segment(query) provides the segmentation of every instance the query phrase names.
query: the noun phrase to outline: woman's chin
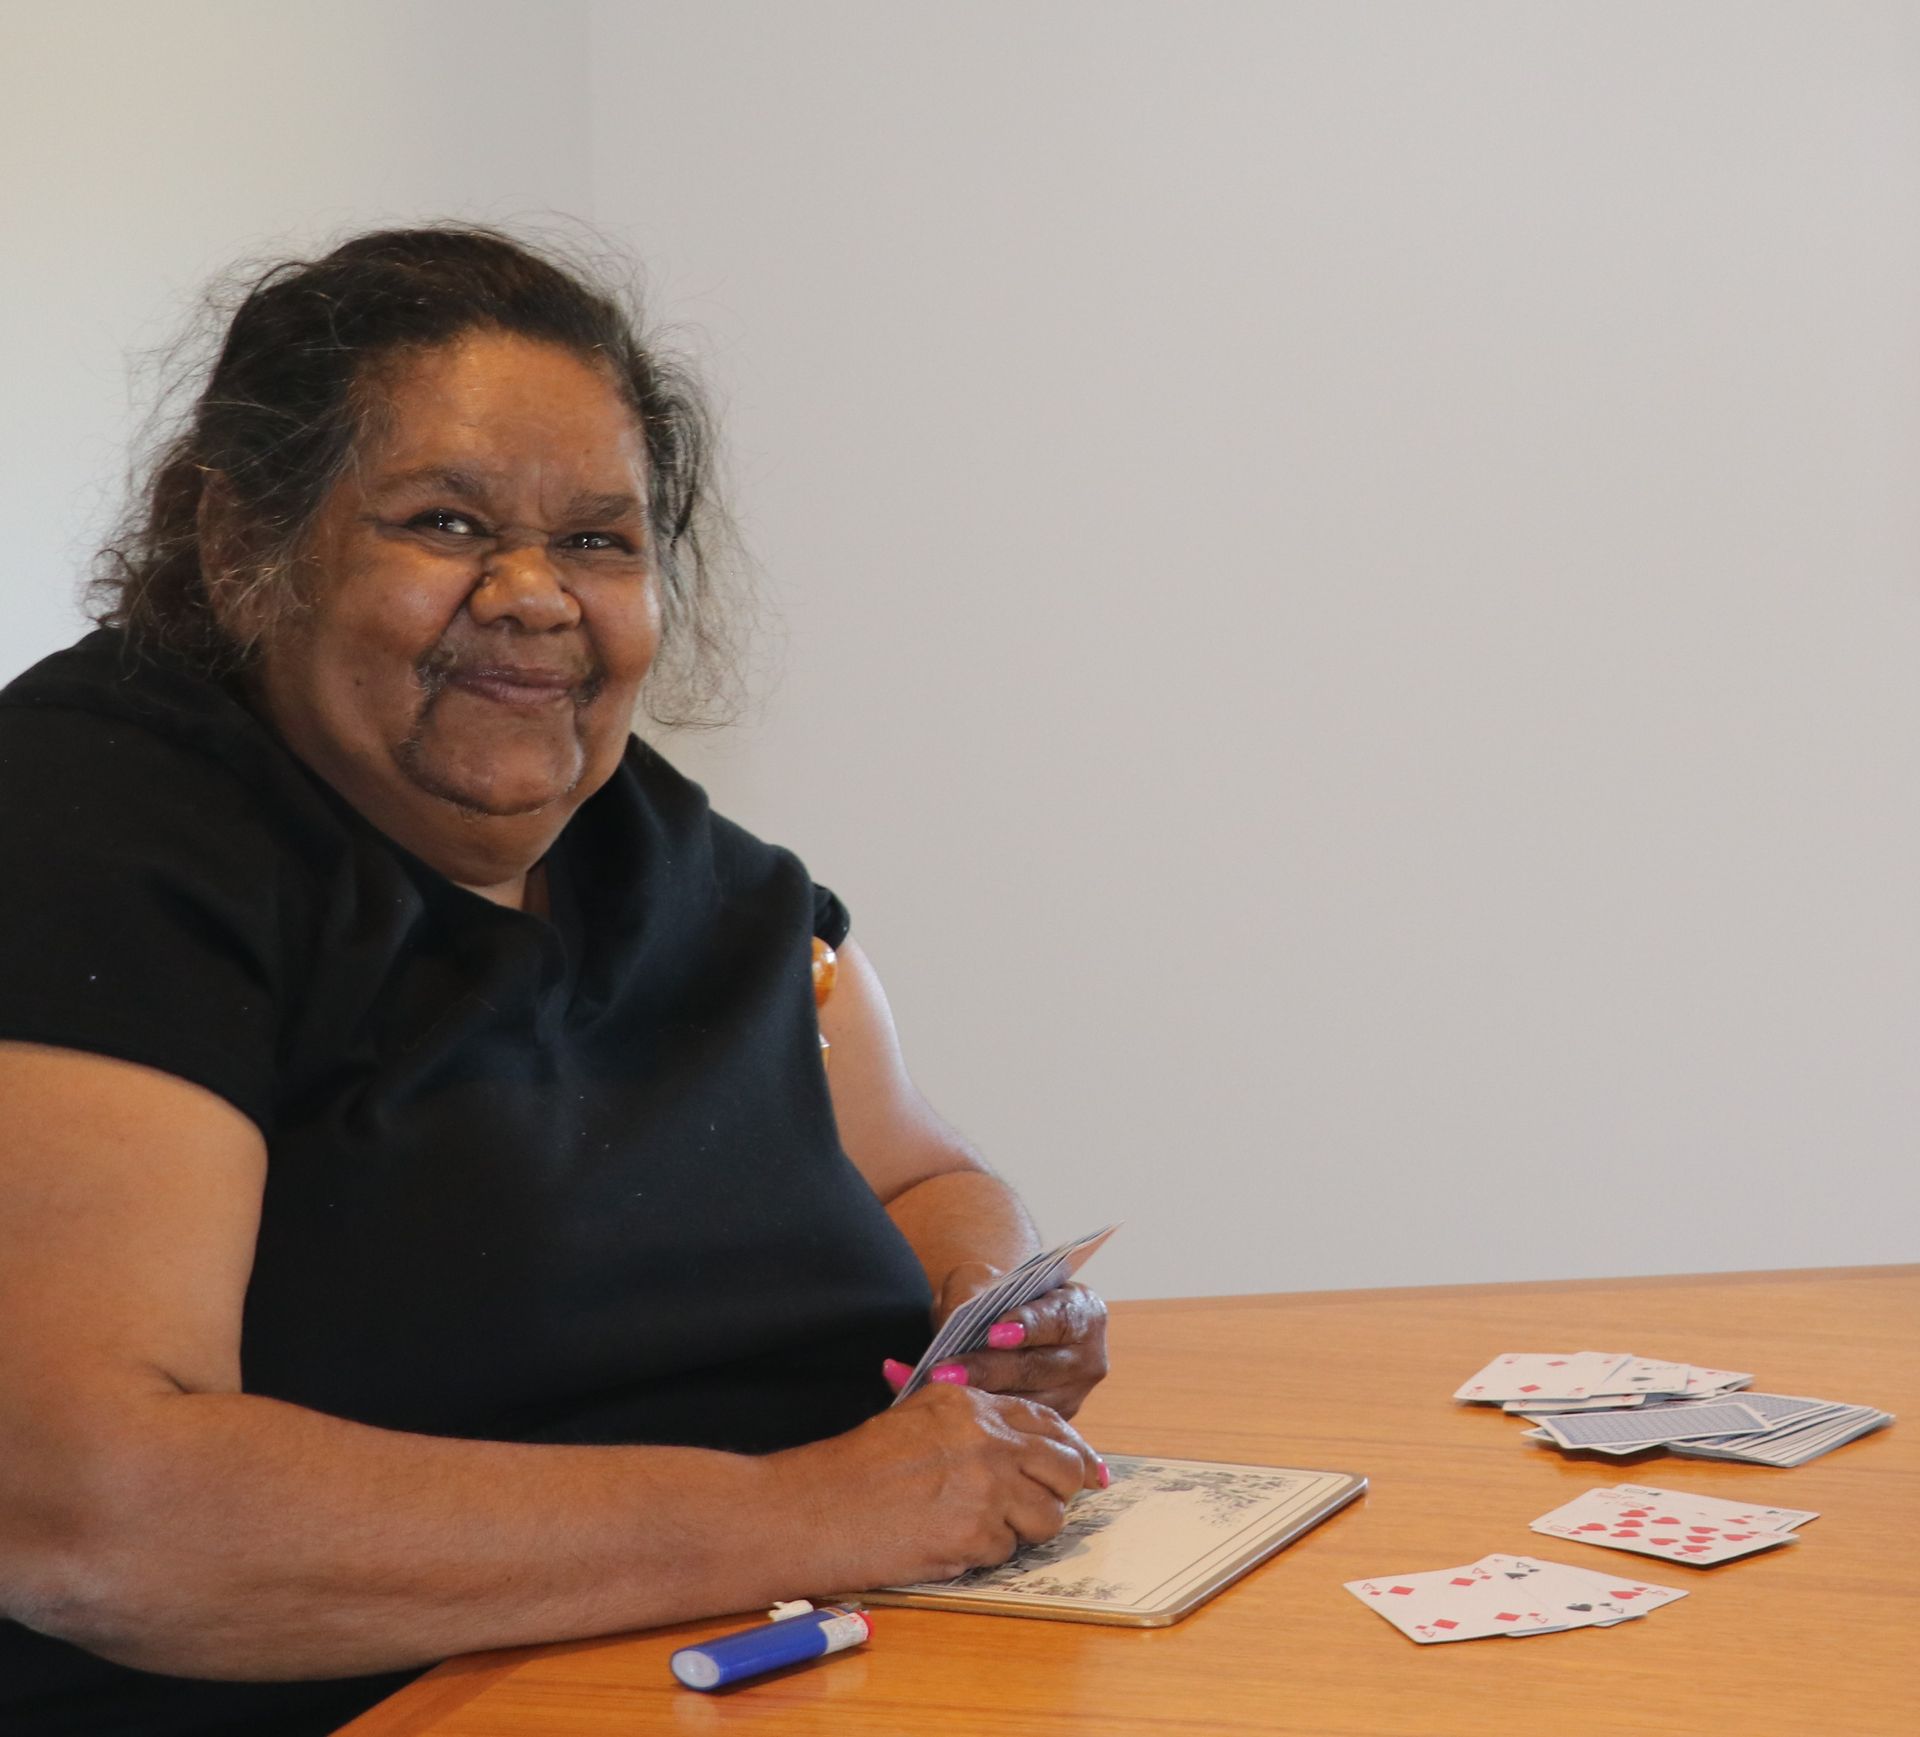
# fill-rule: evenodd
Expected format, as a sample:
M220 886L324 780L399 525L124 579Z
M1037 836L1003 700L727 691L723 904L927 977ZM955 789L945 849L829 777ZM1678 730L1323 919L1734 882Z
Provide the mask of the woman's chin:
M480 761L422 755L409 756L405 769L414 784L423 791L476 817L507 818L537 814L574 797L580 786L585 762L577 751L564 754L527 753L523 751L493 756Z

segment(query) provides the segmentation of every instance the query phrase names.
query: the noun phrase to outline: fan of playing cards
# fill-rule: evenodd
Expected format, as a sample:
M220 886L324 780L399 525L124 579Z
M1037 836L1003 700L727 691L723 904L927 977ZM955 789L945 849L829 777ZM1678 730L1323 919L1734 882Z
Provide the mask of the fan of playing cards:
M1455 1391L1455 1400L1503 1407L1536 1423L1529 1436L1561 1447L1624 1455L1657 1446L1684 1455L1795 1466L1895 1420L1873 1407L1747 1391L1752 1375L1618 1353L1506 1353L1496 1358ZM1543 1634L1584 1626L1612 1626L1686 1595L1683 1591L1528 1558L1492 1555L1462 1567L1345 1583L1347 1589L1418 1643ZM1590 1491L1531 1522L1544 1535L1705 1567L1798 1542L1794 1527L1818 1518L1817 1513L1627 1484Z
M1552 1633L1580 1627L1609 1627L1636 1618L1688 1594L1684 1591L1529 1558L1494 1554L1469 1565L1345 1583L1346 1589L1415 1641L1425 1644L1501 1635L1512 1636Z
M923 1387L930 1371L939 1363L984 1348L988 1331L997 1319L1056 1288L1074 1274L1119 1227L1113 1225L1034 1255L959 1306L943 1325L896 1395L896 1405Z
M1659 1557L1700 1568L1797 1542L1793 1527L1819 1518L1817 1512L1787 1509L1631 1484L1592 1490L1533 1521L1530 1529L1550 1536Z
M1658 1447L1677 1454L1785 1466L1799 1465L1894 1421L1892 1415L1864 1405L1749 1391L1752 1375L1618 1353L1585 1351L1569 1353L1504 1353L1455 1390L1455 1400L1497 1405L1536 1424L1525 1437L1561 1448L1621 1455Z
M1551 1633L1582 1626L1613 1626L1685 1595L1684 1591L1524 1557L1490 1555L1471 1565L1346 1583L1347 1589L1418 1643ZM1798 1541L1793 1527L1818 1518L1817 1513L1632 1485L1592 1490L1532 1522L1532 1530L1551 1536L1705 1567Z

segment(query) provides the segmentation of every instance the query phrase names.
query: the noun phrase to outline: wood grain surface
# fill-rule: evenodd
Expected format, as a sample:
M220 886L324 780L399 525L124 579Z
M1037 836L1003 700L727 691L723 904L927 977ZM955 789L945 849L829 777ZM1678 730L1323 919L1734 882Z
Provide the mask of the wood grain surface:
M826 1734L991 1733L1017 1736L1294 1733L1307 1737L1772 1736L1872 1737L1920 1728L1920 1266L1649 1279L1302 1294L1115 1305L1112 1376L1081 1416L1086 1434L1103 1450L1356 1470L1371 1477L1371 1492L1173 1629L1145 1631L882 1609L869 1647L713 1696L680 1689L666 1668L674 1647L742 1625L738 1619L453 1661L352 1723L350 1737L564 1737L643 1732ZM1658 1456L1572 1458L1521 1440L1522 1420L1450 1402L1451 1390L1498 1351L1613 1349L1754 1372L1756 1389L1875 1404L1903 1421L1801 1468L1786 1470ZM1623 1628L1420 1647L1341 1590L1347 1579L1460 1564L1498 1550L1685 1586L1692 1595ZM1819 1510L1797 1545L1701 1571L1533 1534L1528 1522L1587 1488L1624 1481Z

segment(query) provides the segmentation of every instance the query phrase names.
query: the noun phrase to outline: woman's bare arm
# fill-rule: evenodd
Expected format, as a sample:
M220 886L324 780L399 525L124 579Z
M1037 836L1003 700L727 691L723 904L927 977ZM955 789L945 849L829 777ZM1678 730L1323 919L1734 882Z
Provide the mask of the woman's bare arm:
M0 1043L0 1612L132 1666L189 1675L254 1678L349 1675L431 1661L459 1651L594 1634L754 1606L770 1599L955 1571L1057 1530L1065 1500L1097 1478L1090 1449L1045 1409L986 1394L929 1393L835 1440L760 1459L690 1449L539 1446L447 1440L374 1429L240 1392L239 1332L266 1161L260 1133L225 1101L174 1077L100 1056Z
M1005 1269L1040 1248L1032 1221L1011 1189L993 1173L975 1149L935 1113L908 1074L890 1008L876 972L859 945L850 940L839 951L835 987L820 1011L820 1025L830 1044L829 1084L842 1144L918 1254L937 1297L951 1270L965 1263L986 1262Z
M1032 1220L1010 1187L989 1169L979 1154L935 1113L908 1074L886 996L872 964L851 940L839 952L836 985L819 1012L822 1030L830 1044L829 1085L844 1148L878 1195L926 1270L935 1301L936 1324L987 1283L1041 1248ZM963 1360L970 1382L1000 1393L1025 1394L1070 1417L1106 1372L1104 1303L1083 1286L1069 1284L1006 1319L1022 1333L1016 1345L974 1353Z

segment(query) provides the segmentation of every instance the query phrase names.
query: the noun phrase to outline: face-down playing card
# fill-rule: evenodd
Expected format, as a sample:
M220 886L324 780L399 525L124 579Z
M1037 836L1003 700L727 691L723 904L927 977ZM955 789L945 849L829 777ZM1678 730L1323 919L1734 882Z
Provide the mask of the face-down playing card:
M1503 1412L1535 1419L1550 1415L1563 1415L1583 1412L1620 1410L1638 1407L1646 1402L1647 1396L1607 1394L1580 1400L1508 1401L1502 1403Z
M1674 1441L1762 1433L1769 1427L1765 1417L1750 1404L1728 1401L1647 1404L1632 1410L1541 1417L1540 1425L1561 1447L1627 1450Z

